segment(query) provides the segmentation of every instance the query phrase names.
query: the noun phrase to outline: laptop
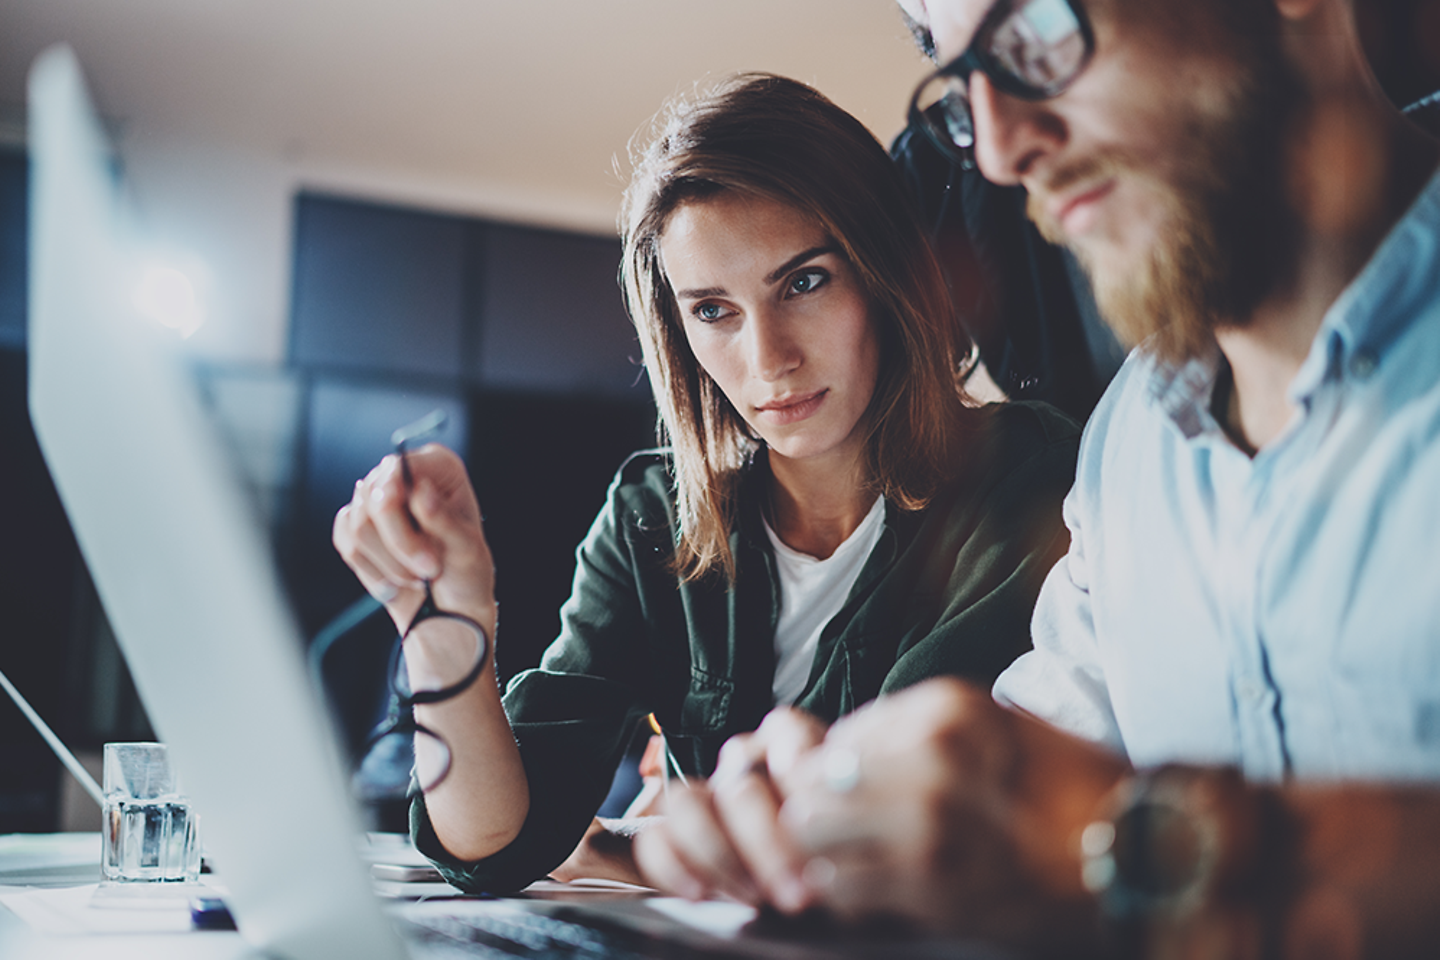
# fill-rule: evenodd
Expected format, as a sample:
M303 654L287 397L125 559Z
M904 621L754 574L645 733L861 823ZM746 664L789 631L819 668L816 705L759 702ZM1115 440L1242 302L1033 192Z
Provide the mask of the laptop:
M168 744L200 817L207 851L217 865L240 935L261 953L290 960L411 960L424 956L734 956L784 958L935 955L938 945L747 934L702 929L695 917L737 916L738 905L715 905L719 913L663 899L459 900L384 908L361 856L362 819L349 793L340 743L304 664L302 638L283 591L264 530L187 368L176 333L142 317L130 305L131 250L110 150L86 94L81 68L69 47L58 46L40 55L30 74L31 200L30 408L40 445L136 685L158 735Z

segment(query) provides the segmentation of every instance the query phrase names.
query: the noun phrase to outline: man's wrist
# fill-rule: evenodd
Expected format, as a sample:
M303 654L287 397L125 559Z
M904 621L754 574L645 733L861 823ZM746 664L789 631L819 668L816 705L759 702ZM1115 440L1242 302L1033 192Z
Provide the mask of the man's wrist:
M1172 765L1137 773L1121 782L1101 804L1101 813L1082 835L1083 880L1095 896L1120 953L1147 957L1274 957L1288 869L1292 833L1277 790L1247 786L1237 770Z

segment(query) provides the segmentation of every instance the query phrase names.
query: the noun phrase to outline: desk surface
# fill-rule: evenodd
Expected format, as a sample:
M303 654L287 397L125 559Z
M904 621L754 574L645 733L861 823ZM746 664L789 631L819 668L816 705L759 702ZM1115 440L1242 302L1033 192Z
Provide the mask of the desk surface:
M257 956L234 932L193 932L189 921L189 897L213 889L209 884L111 886L100 886L100 841L97 833L17 834L0 836L0 955L9 960L100 960L191 958L198 960L232 960Z
M59 958L122 960L130 957L158 960L183 957L201 960L254 960L259 956L234 932L193 930L189 910L192 896L225 894L223 881L207 873L199 884L103 884L100 879L100 840L97 833L0 835L0 956L7 960L55 960ZM647 892L642 888L603 881L567 883L540 882L527 891L533 897L571 901ZM373 833L360 842L362 856L374 864L429 865L404 837ZM376 894L398 902L457 896L460 892L440 881L404 882L375 880ZM739 905L710 904L735 909Z
M261 956L232 931L197 931L192 928L189 909L191 897L200 894L224 895L223 879L206 873L199 884L102 884L100 874L100 843L97 833L0 836L0 957L11 960L260 960ZM731 902L693 904L671 898L642 896L654 891L602 881L565 884L543 883L526 890L531 910L567 909L563 904L535 904L536 899L561 900L568 904L599 899L613 901L600 908L613 918L618 911L653 924L658 914L689 932L675 943L691 943L695 934L724 940L746 956L787 957L944 958L983 957L993 960L999 954L981 944L926 939L876 940L829 935L814 939L754 932L754 910ZM460 892L442 883L376 882L377 894L389 898L402 916L434 908L457 909L440 902L415 903L421 899L454 897ZM391 835L373 835L358 842L372 863L424 862L404 838ZM459 906L473 910L516 909L517 902L466 898Z

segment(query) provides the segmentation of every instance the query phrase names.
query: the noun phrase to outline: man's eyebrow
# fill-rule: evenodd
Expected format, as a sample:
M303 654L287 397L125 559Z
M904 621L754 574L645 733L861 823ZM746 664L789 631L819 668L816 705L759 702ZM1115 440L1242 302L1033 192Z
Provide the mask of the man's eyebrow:
M826 254L841 254L839 247L833 243L813 247L802 252L791 258L775 270L766 276L766 283L775 283L794 268L807 261Z

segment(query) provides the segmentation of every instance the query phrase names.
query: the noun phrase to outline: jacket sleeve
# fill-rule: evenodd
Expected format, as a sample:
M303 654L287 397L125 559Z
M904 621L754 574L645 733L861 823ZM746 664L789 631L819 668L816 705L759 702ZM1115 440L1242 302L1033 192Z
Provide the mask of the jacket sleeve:
M422 793L411 799L411 831L418 848L434 862L451 884L470 892L509 893L542 878L570 854L603 801L637 719L650 710L642 691L647 687L646 631L637 586L636 558L652 563L665 533L647 534L638 516L646 511L644 491L624 481L626 467L621 468L604 507L577 551L577 566L571 595L561 610L561 634L547 649L538 668L522 672L511 681L502 699L529 779L530 809L518 837L509 845L483 861L459 861L442 848L429 821Z
M930 547L925 574L940 597L934 625L903 640L880 692L891 692L937 675L959 676L988 687L1011 662L1030 648L1030 622L1040 588L1049 570L1064 553L1068 542L1060 505L1073 480L1078 434L1075 425L1055 411L1033 404L1008 404L998 410L991 425L992 438L979 482L967 483L964 493L949 504L939 541Z

